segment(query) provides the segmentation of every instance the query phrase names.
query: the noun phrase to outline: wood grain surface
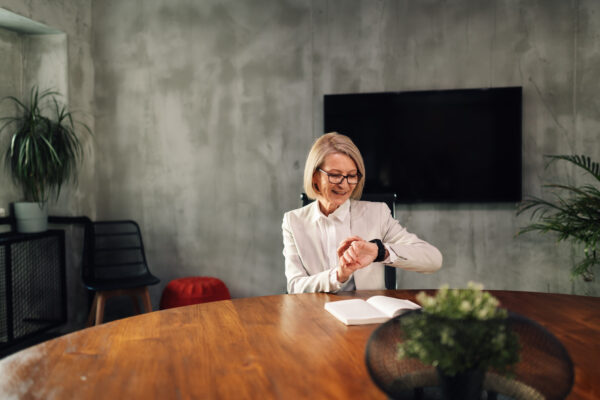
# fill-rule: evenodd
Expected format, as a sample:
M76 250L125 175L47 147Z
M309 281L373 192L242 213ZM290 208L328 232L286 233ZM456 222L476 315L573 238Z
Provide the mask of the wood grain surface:
M279 399L324 398L383 399L387 398L370 380L364 361L366 341L377 325L345 326L323 309L325 302L380 294L413 300L417 291L366 291L336 295L319 293L315 294L283 295L229 300L171 309L132 317L85 329L24 350L0 361L0 398L81 399L231 399ZM576 370L575 385L568 399L600 399L600 298L523 292L492 291L508 309L533 319L548 329L565 345L573 360Z

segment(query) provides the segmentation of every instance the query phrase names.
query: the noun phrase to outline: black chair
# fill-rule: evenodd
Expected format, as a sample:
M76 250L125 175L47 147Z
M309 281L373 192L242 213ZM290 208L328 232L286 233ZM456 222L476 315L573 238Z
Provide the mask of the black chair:
M106 301L109 297L126 295L131 296L136 312L140 313L137 296L141 296L145 312L152 312L152 307L148 290L148 286L157 284L161 281L150 272L147 263L140 228L136 222L129 220L123 221L99 221L91 223L91 231L89 239L90 250L86 261L84 261L82 276L84 284L89 290L96 291L88 319L88 326L102 323Z
M395 204L397 196L395 193L390 193L386 194L362 194L361 200L376 202L383 202L387 204L391 211L393 218L395 218ZM388 266L385 266L385 276L384 280L386 289L393 290L397 289L396 272L396 268ZM305 193L301 193L301 200L302 206L307 205L312 202Z

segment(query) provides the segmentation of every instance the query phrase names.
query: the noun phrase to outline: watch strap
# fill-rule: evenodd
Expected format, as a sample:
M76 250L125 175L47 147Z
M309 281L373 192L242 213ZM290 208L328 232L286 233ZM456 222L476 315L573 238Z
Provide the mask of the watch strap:
M378 253L376 258L373 262L382 262L385 258L385 254L386 250L385 247L381 241L382 240L377 239L373 239L368 242L374 243L377 245L378 249Z

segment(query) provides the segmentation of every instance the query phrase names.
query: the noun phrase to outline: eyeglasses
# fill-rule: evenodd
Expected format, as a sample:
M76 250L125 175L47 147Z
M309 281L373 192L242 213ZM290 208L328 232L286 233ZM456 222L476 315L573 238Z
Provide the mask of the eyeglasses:
M327 175L329 183L336 184L340 184L342 183L344 179L346 179L348 184L350 185L354 185L358 183L361 177L360 173L348 175L335 174L331 174L319 168L318 170L323 173Z

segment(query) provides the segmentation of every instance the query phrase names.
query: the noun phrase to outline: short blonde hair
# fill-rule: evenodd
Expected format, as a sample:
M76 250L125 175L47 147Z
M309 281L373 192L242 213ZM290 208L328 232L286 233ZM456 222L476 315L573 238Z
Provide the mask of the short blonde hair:
M357 168L360 175L359 181L351 194L351 198L358 200L361 198L365 180L365 171L364 162L359 150L349 137L335 132L330 132L316 139L308 155L305 166L304 173L304 191L310 199L316 199L319 193L313 185L313 177L318 168L322 165L326 156L330 154L337 153L345 154L353 160Z

